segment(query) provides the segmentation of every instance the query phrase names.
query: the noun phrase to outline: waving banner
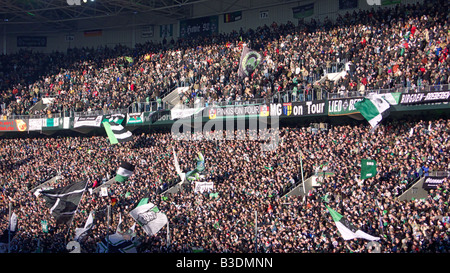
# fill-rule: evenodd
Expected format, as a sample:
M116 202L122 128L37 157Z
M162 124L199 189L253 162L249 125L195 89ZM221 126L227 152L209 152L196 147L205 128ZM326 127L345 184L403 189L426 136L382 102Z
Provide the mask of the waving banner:
M261 61L262 58L260 54L256 51L251 49L246 46L244 46L241 56L239 66L238 75L239 77L243 77L250 76L255 70Z

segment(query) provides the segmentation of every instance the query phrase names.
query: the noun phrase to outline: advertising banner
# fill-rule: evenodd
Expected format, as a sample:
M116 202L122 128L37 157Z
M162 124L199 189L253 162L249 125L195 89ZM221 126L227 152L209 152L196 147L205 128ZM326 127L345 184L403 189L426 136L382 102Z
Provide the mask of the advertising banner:
M314 3L309 4L300 6L299 6L292 8L293 13L293 17L297 19L305 18L313 15L314 13Z
M446 178L447 177L429 176L427 177L426 177L423 183L423 189L429 190L430 189L435 189L441 185L444 181Z
M180 20L180 36L183 38L189 37L204 36L209 36L212 34L218 34L218 16L206 16L208 17L194 18L196 19Z
M429 92L407 93L402 93L401 96L399 105L419 104L430 103L450 101L450 91L441 91L439 92Z
M16 120L0 120L0 132L23 132L28 130L28 126L27 121L29 120L24 120L18 119Z
M328 100L328 116L347 115L356 113L360 113L359 112L355 107L355 103L363 100L363 97L360 97L356 98L352 98L332 99Z
M321 115L326 113L325 101L308 101L304 102L298 102L280 103L276 103L270 104L270 116L272 117L276 116L283 117L297 117L302 116Z
M46 47L47 45L47 37L45 36L17 36L17 47Z
M218 119L226 117L234 118L239 117L258 117L259 115L264 116L268 116L269 111L268 110L268 105L233 105L229 106L215 107L210 107L208 110L209 119Z
M98 116L93 116L75 117L74 120L74 128L85 127L100 127L103 117L104 116L100 115Z
M170 121L171 119L171 114L170 110L157 110L159 111L151 112L145 112L144 115L144 122L147 124L152 124L158 122Z
M43 119L42 120L42 127L52 127L59 128L60 126L60 118L45 118Z
M171 112L171 118L172 120L179 119L187 118L193 116L198 115L196 114L201 113L204 108L205 107L201 107L197 108L192 108L178 109L174 109L170 110Z
M140 124L144 123L144 113L129 113L127 114L126 125L133 125Z

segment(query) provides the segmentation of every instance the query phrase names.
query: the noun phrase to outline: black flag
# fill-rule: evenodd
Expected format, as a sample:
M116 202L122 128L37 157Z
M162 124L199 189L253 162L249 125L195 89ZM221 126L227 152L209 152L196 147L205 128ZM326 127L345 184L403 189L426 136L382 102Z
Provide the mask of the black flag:
M242 78L243 77L250 76L255 70L261 61L261 55L256 51L251 49L246 46L244 46L241 56L239 65L238 76Z
M68 224L71 222L83 194L86 189L87 183L86 181L82 182L78 182L65 187L54 189L41 191L40 193L42 194L47 205L50 209L51 214L56 218L56 225L64 224Z

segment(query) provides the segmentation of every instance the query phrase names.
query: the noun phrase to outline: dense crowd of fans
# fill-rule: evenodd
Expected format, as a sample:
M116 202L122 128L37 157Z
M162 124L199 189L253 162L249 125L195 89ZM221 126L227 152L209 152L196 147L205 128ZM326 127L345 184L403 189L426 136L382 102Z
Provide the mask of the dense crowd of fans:
M349 12L332 22L326 18L323 23L313 19L309 22L264 25L255 29L243 30L206 37L173 40L168 43L157 44L150 42L128 48L124 46L70 49L65 53L44 54L26 51L0 56L0 105L2 114L43 114L55 112L99 110L125 108L134 102L155 101L179 86L190 86L188 90L180 96L181 101L188 104L200 96L207 102L262 98L271 99L276 93L292 90L295 100L319 99L329 93L337 94L349 91L360 91L401 87L413 89L420 86L449 84L450 66L447 1L426 2L422 3ZM237 74L242 47L245 42L263 55L262 63L250 77L238 78ZM44 111L30 111L30 107L45 96L56 98L53 104ZM347 71L347 75L336 81L326 79L318 82L326 72L338 72L339 67Z
M141 199L146 197L168 216L170 241L168 246L166 228L153 236L147 235L140 226L136 227L134 241L139 252L192 252L196 251L244 253L257 251L270 253L285 252L367 252L367 241L362 239L343 241L321 198L328 195L329 206L345 216L357 227L369 234L380 237L381 252L418 252L447 253L450 249L450 225L441 218L449 215L449 184L447 180L423 200L401 201L397 198L411 181L432 171L450 169L449 138L450 119L438 119L427 121L410 119L387 122L371 134L365 124L333 126L327 130L314 130L310 127L280 128L278 145L275 150L266 151L261 148L262 131L257 134L238 130L234 139L213 140L197 135L191 140L181 140L166 132L141 133L123 145L111 145L106 137L61 137L0 139L2 197L0 201L0 230L4 231L7 225L9 204L18 217L18 230L11 242L11 252L66 252L66 244L74 238L74 229L83 226L90 212L95 212L94 226L80 242L83 252L95 252L99 241L107 235L115 232L120 217L122 221L121 230L127 230L135 223L129 214ZM57 172L63 177L47 186L56 188L81 180L89 181L88 188L98 187L114 176L122 160L135 164L136 170L127 182L112 184L108 189L108 197L89 191L85 192L71 226L57 226L42 197L34 196L34 188ZM172 149L176 149L182 171L194 169L196 152L203 152L205 159L204 181L214 182L214 190L203 193L194 192L192 182L188 183L178 193L163 193L170 186L179 181L174 165ZM306 196L285 196L293 187L302 183L302 169L305 180L323 167L327 166L329 173L320 185L312 189ZM377 163L377 176L361 181L359 177L361 158L375 159ZM110 225L107 225L107 205L111 206ZM43 231L41 220L48 220L48 232ZM258 233L255 235L255 212L257 212Z
M369 252L366 239L343 241L323 202L323 197L328 196L328 205L347 217L358 228L380 239L381 252L407 252L449 253L450 247L450 224L444 220L449 216L449 180L445 181L422 200L400 201L397 197L406 190L410 182L433 171L450 171L449 137L450 119L439 118L427 120L388 120L373 132L365 125L341 125L322 130L314 130L310 127L284 127L272 132L280 135L275 150L262 150L264 131L255 132L236 130L234 139L210 140L198 132L187 140L163 131L135 134L132 141L112 146L105 136L66 136L0 139L0 233L7 229L9 206L18 217L17 233L10 242L10 252L67 252L66 244L74 238L74 229L83 226L90 212L95 212L94 226L80 242L83 252L96 252L97 244L108 234L114 233L121 218L123 231L135 224L129 213L142 198L148 197L169 219L170 228L150 237L138 226L133 240L139 252L230 252L234 253L261 252L274 253L323 252ZM413 4L348 13L334 20L278 24L206 37L173 40L168 43L155 44L150 42L130 48L124 46L74 49L48 54L26 51L0 56L0 113L4 115L43 114L61 112L117 109L126 108L134 102L147 102L159 99L178 86L190 86L179 98L188 105L201 96L205 102L272 98L275 94L290 90L295 100L321 99L322 95L374 89L409 88L450 83L450 46L448 4L445 0L433 3ZM35 188L58 174L61 178L47 185L56 188L78 181L88 181L88 188L93 190L114 177L121 161L128 161L137 167L128 182L111 184L105 197L91 190L85 192L71 226L57 226L43 199L35 194ZM206 160L203 180L214 182L214 192L196 193L189 181L178 193L163 193L179 181L173 161L172 148L177 151L183 171L194 169L196 152L202 152ZM262 54L264 60L251 76L241 79L237 75L239 60L244 42ZM329 174L305 196L285 196L288 192L307 178L321 170L326 166ZM377 176L361 181L359 177L361 159L377 160ZM30 112L30 107L44 97L52 97L55 102L44 111ZM326 73L339 71L338 64L348 73L336 82L330 80L318 81ZM107 224L107 206L111 206L111 222ZM49 230L43 229L42 221L47 221Z

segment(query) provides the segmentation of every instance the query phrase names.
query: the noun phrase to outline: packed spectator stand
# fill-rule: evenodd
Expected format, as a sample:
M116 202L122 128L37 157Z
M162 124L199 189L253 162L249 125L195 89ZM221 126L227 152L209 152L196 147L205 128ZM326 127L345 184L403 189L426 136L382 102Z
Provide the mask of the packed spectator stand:
M155 44L151 42L136 45L134 49L121 46L92 48L70 49L65 53L55 52L48 55L27 51L0 57L2 80L0 84L1 100L2 115L42 114L73 111L77 112L126 108L134 102L155 101L179 86L190 86L189 90L180 98L188 105L200 96L207 102L235 101L259 98L273 99L274 95L286 91L292 91L296 100L310 100L344 92L397 88L415 89L424 86L449 84L449 48L447 2L443 1L433 4L421 3L395 6L395 8L379 8L368 11L354 11L338 17L335 21L325 20L321 23L316 21L280 24L274 22L268 26L205 37L172 40L166 43ZM236 74L243 42L263 54L263 62L250 78L239 79ZM43 113L30 112L30 107L45 96L57 98L52 106ZM336 81L324 78L327 73L345 70L348 74Z
M148 236L140 229L136 227L136 237L139 241L139 252L191 252L195 249L202 249L206 252L254 252L254 211L258 212L258 252L367 252L365 240L342 241L320 199L328 193L331 206L345 214L353 223L366 232L381 237L382 252L449 252L449 224L441 222L439 216L448 216L448 180L425 199L405 202L396 199L409 182L434 170L449 170L449 119L439 119L431 121L392 121L379 127L373 136L366 125L352 126L348 125L338 126L326 131L311 132L310 128L280 128L280 146L273 152L263 152L260 147L261 142L246 136L246 140L202 141L174 141L170 133L145 133L135 136L134 140L121 147L112 147L105 137L67 137L2 139L2 219L6 218L10 202L19 219L18 233L11 242L12 252L61 252L73 237L74 228L83 226L90 211L95 211L94 227L81 243L85 252L95 252L97 244L106 233L115 231L121 214L123 229L130 228L134 222L128 213L141 198L148 197L170 218L170 246L166 245L166 232L162 231L155 236ZM121 160L128 160L136 165L135 173L127 183L116 183L111 186L107 197L86 193L81 202L71 228L55 226L44 200L35 196L32 190L54 170L62 176L52 187L59 187L75 181L88 180L90 189L105 177L113 177ZM214 182L219 198L211 198L208 193L194 193L192 184L175 194L161 195L171 182L178 180L173 164L172 146L179 154L181 169L188 170L193 166L192 155L201 150L206 158L205 180ZM303 169L305 177L312 175L319 166L327 165L335 174L326 177L322 187L315 187L306 197L285 195L291 188L301 182L299 158L303 154ZM379 165L376 177L360 182L357 178L360 160L367 157L375 159ZM112 220L109 232L106 228L106 209L113 199L118 200L112 207ZM41 220L48 220L49 232L42 231ZM410 128L415 128L415 134L410 137ZM2 221L2 228L6 228L6 221ZM247 134L243 130L235 134Z
M121 218L124 230L135 223L128 213L142 198L149 197L170 220L170 242L165 231L151 237L136 227L136 244L139 252L175 252L246 253L250 252L281 253L317 252L326 253L370 252L364 240L342 241L321 198L329 195L328 205L339 211L363 231L380 237L381 252L390 253L447 253L450 249L450 223L442 222L442 216L449 216L449 183L448 179L424 200L402 201L396 199L410 182L433 171L450 170L449 137L450 120L446 118L424 119L411 118L402 120L388 119L372 133L366 124L333 126L327 130L312 131L310 127L279 127L280 143L276 150L267 152L260 149L261 141L252 137L247 130L234 132L246 137L217 141L178 141L167 131L136 134L132 141L120 146L111 146L105 136L68 136L0 139L0 177L2 192L0 203L0 232L6 229L9 204L19 217L18 231L11 242L9 251L19 253L42 252L67 252L66 244L74 238L74 227L82 227L90 211L95 211L95 224L89 234L80 242L83 252L96 252L100 240L115 230ZM263 99L272 100L277 93L290 92L290 100L310 100L354 91L363 93L367 90L400 88L413 90L421 86L449 84L449 42L447 4L443 6L419 4L350 13L332 21L275 24L251 30L189 40L180 39L163 44L142 44L133 49L120 46L114 48L78 49L47 55L30 52L1 56L1 112L5 116L121 109L137 102L147 102L159 99L179 85L191 87L181 98L187 106L200 96L206 103ZM107 198L87 192L70 227L57 227L43 200L33 194L32 189L57 173L62 177L52 186L59 187L75 181L88 180L90 189L112 178L122 160L128 160L137 166L129 182L111 185ZM161 195L178 180L173 163L172 147L178 152L181 168L186 171L193 167L193 155L202 150L206 159L206 180L214 182L219 198L194 192L190 184L178 193ZM240 79L236 76L241 47L244 42L262 53L265 60L250 78ZM334 174L325 177L321 187L316 187L304 197L285 195L301 181L301 174L308 178L325 164ZM371 157L379 163L377 176L361 182L357 178L360 159ZM55 102L46 112L29 113L30 107L45 96L55 97ZM325 73L339 72L342 68L349 73L336 82L321 79ZM112 222L106 225L106 211L113 198ZM42 229L41 220L48 220L48 232ZM132 55L132 63L124 57ZM254 216L255 210L258 214L257 225Z

